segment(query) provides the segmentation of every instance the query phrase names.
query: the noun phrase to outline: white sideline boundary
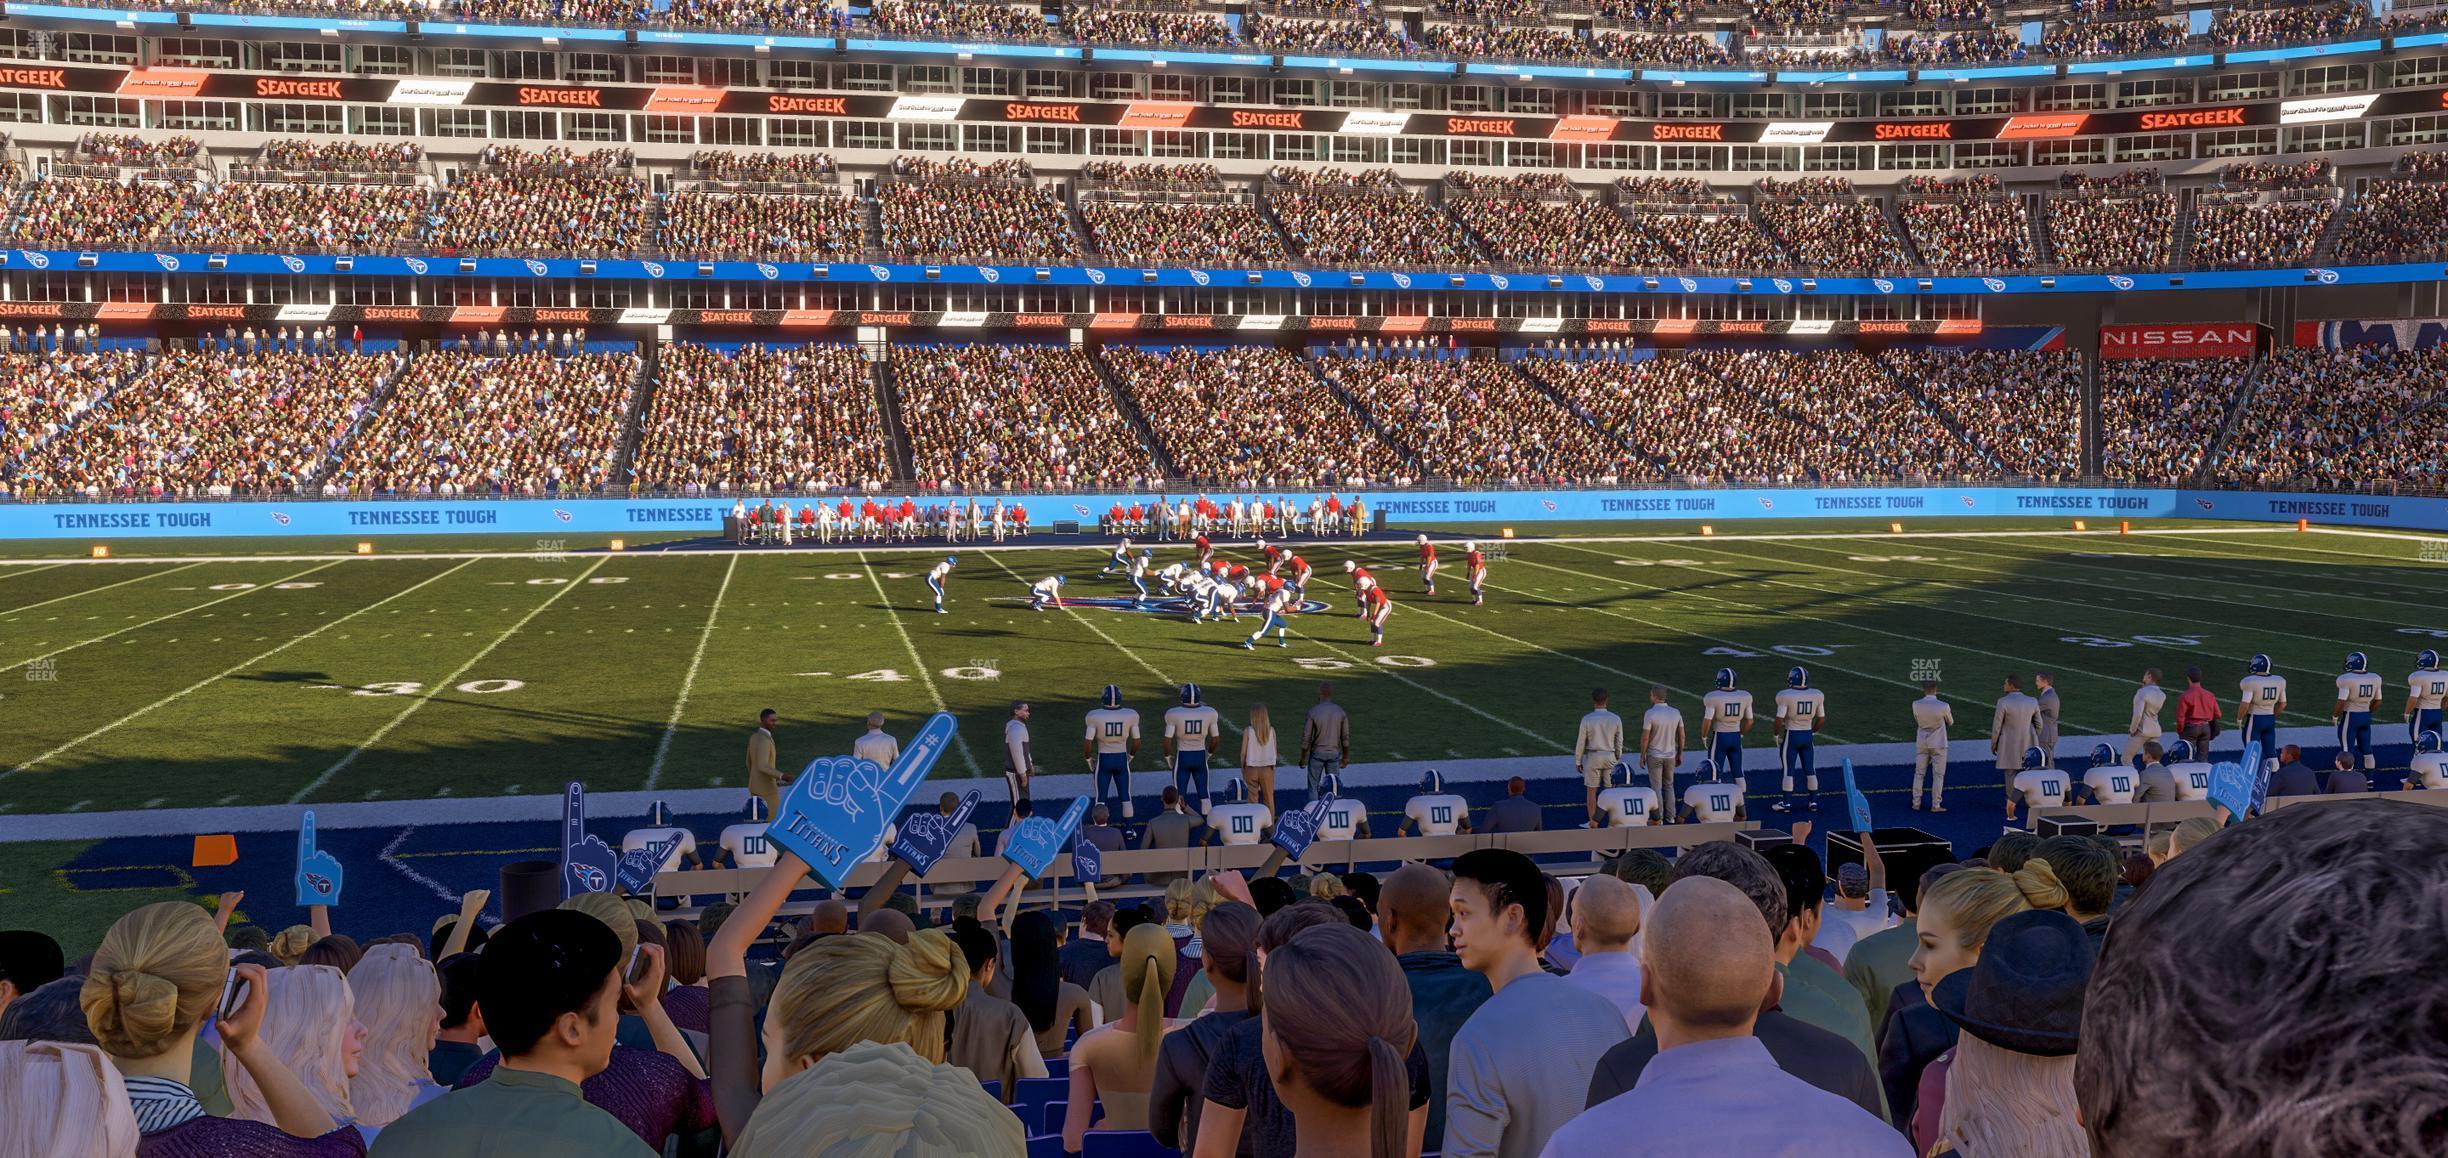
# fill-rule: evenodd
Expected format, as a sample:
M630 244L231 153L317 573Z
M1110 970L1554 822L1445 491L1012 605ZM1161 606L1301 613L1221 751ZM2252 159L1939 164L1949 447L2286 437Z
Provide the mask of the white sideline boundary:
M2133 531L2056 529L1880 532L1788 532L1761 534L1524 537L1511 540L1484 540L1519 544L1650 544L1705 543L1731 539L1758 542L1798 540L1902 540L1964 538L2129 537L2160 535L2260 535L2300 533L2292 526L2247 527L2217 526L2197 528L2147 528ZM253 562L373 562L387 560L452 560L470 557L561 560L573 555L615 554L609 551L485 551L278 555L118 556L103 559L42 557L0 558L0 568L30 566ZM1110 550L1110 544L1099 541L1028 544L991 544L920 541L903 544L866 543L825 546L694 548L680 551L652 545L629 548L616 554L641 557L771 556L780 558L944 550L960 553ZM1340 547L1403 546L1397 540L1338 538L1277 539L1295 547ZM2419 542L2443 537L2439 535L2316 529L2335 534L2355 534ZM1146 545L1189 547L1189 540L1146 540ZM1255 540L1252 536L1218 540L1219 547ZM1438 541L1459 541L1467 536L1441 533Z
M189 836L196 834L294 831L306 806L291 804L0 816L0 843ZM319 829L378 829L514 822L549 823L561 818L560 794L313 803ZM1351 788L1413 785L1432 767L1453 783L1494 784L1516 775L1539 780L1579 779L1570 754L1354 764L1341 777ZM658 800L685 817L740 811L748 795L743 787L588 793L589 813L595 817L641 816ZM1841 783L1840 763L1848 758L1863 767L1908 767L1914 757L1911 742L1821 746L1816 752L1823 782ZM1950 770L1959 790L1994 785L1991 758L1986 739L1962 739L1950 743ZM1032 794L1041 801L1093 793L1092 775L1082 772L1038 776ZM991 799L1002 799L1003 779L999 776L931 779L912 799L921 804L937 792L976 789ZM2085 766L2096 743L2121 746L2124 736L2060 736L2058 758ZM2281 728L2278 739L2312 748L2334 744L2335 732L2327 727ZM1745 773L1776 773L1782 768L1774 745L1746 746ZM1172 782L1170 772L1141 768L1131 777L1134 796L1152 796ZM2217 754L2241 753L2243 734L2230 728L2211 744ZM1288 765L1277 770L1278 789L1296 789L1304 774ZM1228 767L1219 763L1211 774L1211 784L1220 785Z

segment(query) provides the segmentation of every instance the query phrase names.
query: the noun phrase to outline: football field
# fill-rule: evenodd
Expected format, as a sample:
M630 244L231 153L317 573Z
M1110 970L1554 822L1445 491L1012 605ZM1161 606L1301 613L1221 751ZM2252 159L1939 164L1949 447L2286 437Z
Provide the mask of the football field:
M2282 727L2324 726L2343 655L2361 649L2388 681L2380 738L2401 745L2402 680L2416 651L2448 642L2448 555L2422 537L2189 523L2074 534L2059 523L1891 533L1783 526L1733 533L1493 542L1486 606L1470 607L1454 541L1435 597L1425 596L1409 538L1301 547L1320 609L1291 618L1290 646L1240 649L1257 616L1234 625L1127 607L1128 582L1098 576L1104 548L962 549L947 615L933 615L922 575L944 550L601 551L213 557L196 544L163 544L148 559L10 559L0 572L0 816L547 795L573 779L598 792L742 787L744 739L761 707L777 708L783 765L847 751L868 710L884 710L899 734L938 709L960 718L960 739L936 777L995 776L1009 702L1030 700L1041 768L1076 773L1079 718L1111 682L1152 724L1190 681L1236 725L1260 702L1291 732L1324 678L1353 716L1355 763L1549 757L1568 752L1592 687L1612 688L1617 711L1635 721L1656 684L1692 719L1717 667L1733 667L1762 705L1753 747L1771 744L1764 719L1789 667L1802 664L1830 699L1822 745L1907 741L1919 678L1938 678L1957 711L1956 740L1982 738L2004 674L2054 671L2068 735L2124 732L2131 690L2143 668L2162 667L2173 689L2196 663L2229 711L2248 656L2267 651L2296 691ZM1347 557L1367 563L1397 601L1383 648L1370 648L1341 565ZM1089 605L1030 612L1026 581L1060 573ZM82 845L0 846L11 877L79 855ZM1159 543L1157 564L1188 557Z

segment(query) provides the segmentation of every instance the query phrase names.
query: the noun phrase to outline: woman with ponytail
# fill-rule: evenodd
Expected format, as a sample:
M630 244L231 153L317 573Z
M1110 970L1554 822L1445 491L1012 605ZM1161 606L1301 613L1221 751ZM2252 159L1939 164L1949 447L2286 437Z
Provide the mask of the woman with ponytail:
M812 1154L858 1140L871 1153L954 1153L1017 1158L1025 1153L1025 1136L1016 1117L964 1070L944 1064L947 1012L960 1004L969 983L967 962L950 938L935 929L911 933L904 944L878 932L826 937L790 957L771 995L760 1036L744 956L807 871L804 863L786 851L724 924L707 948L713 1082L723 1133L734 1158ZM902 1138L904 1146L876 1143L878 1138Z
M1408 1131L1409 1077L1404 1060L1417 1040L1408 987L1394 958L1377 940L1347 924L1319 926L1301 933L1267 959L1267 1005L1262 1015L1264 1055L1276 1090L1295 1118L1298 1155L1397 1158L1418 1153Z
M331 1117L261 1036L271 990L265 969L251 965L232 967L216 923L199 907L178 901L139 907L115 923L103 939L79 995L93 1037L122 1075L141 1135L134 1152L140 1158L245 1154L255 1158L340 1158L365 1154L365 1140L355 1129L335 1128ZM245 1073L274 1124L205 1115L190 1085L196 1040L207 1017L214 1014L233 972L246 990L236 1009L216 1025L226 1053Z
M1125 937L1119 962L1126 998L1121 1018L1080 1038L1071 1053L1069 1098L1063 1132L1065 1152L1076 1153L1082 1148L1095 1105L1103 1098L1105 1116L1094 1129L1146 1130L1148 1103L1163 1035L1178 1024L1164 1017L1164 1001L1177 973L1176 945L1163 927L1151 924L1134 927Z
M2011 874L1983 868L1951 873L1922 893L1916 924L1918 946L1909 961L1915 979L1897 987L1890 999L1890 1021L1882 1042L1880 1066L1896 1119L1910 1123L1916 1153L1926 1154L1937 1139L1946 1090L1946 1076L1960 1038L1956 1026L1934 1007L1930 996L1945 978L1978 965L1992 929L2006 918L2025 911L2062 909L2068 896L2049 862L2034 856Z

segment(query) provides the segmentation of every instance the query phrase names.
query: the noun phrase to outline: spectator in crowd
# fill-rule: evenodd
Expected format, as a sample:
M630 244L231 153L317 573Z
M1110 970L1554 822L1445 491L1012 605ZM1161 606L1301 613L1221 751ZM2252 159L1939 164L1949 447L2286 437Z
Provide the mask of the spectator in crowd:
M1121 946L1121 978L1125 995L1119 1019L1082 1036L1071 1051L1069 1104L1063 1128L1065 1150L1078 1152L1089 1129L1144 1130L1149 1122L1149 1101L1163 1036L1178 1026L1163 1013L1166 994L1176 975L1177 950L1160 925L1141 925L1127 932ZM1101 1097L1105 1102L1102 1119L1095 1111Z
M1574 952L1579 954L1565 980L1609 998L1621 1011L1629 1034L1637 1032L1644 1017L1637 944L1645 909L1652 903L1646 889L1600 874L1587 877L1571 897L1571 933Z
M1797 843L1769 849L1764 855L1786 890L1786 923L1779 933L1776 955L1783 978L1784 1007L1804 1020L1842 1035L1862 1051L1865 1060L1875 1062L1877 1054L1865 1001L1841 978L1840 965L1807 951L1822 926L1820 913L1828 882L1817 856L1806 844ZM1831 957L1840 960L1842 954L1830 952Z
M1451 902L1454 945L1465 967L1488 978L1494 996L1476 1010L1452 1040L1446 1097L1446 1130L1441 1152L1447 1155L1498 1155L1504 1158L1541 1153L1551 1136L1582 1108L1592 1073L1602 1055L1628 1035L1614 1002L1541 971L1537 962L1549 925L1545 886L1538 869L1525 855L1505 849L1480 849L1456 858Z
M674 1025L685 1033L703 1034L708 1032L707 1005L709 994L705 984L705 944L698 926L694 921L674 920L662 923L669 985L659 1002Z
M94 1045L98 1044L81 1007L80 1000L84 977L80 974L70 973L15 999L5 1011L0 1011L0 1042L33 1041Z
M1506 795L1488 806L1485 826L1477 830L1492 834L1540 831L1543 827L1543 810L1539 804L1526 798L1526 780L1515 775L1506 782Z
M1099 355L1148 425L1176 475L1228 489L1335 487L1392 479L1406 474L1404 455L1387 444L1364 415L1315 375L1305 361L1290 352L1261 346L1223 350L1115 345Z
M2317 772L2304 762L2300 745L2288 744L2281 749L2278 757L2279 765L2272 774L2267 793L2271 797L2321 795L2322 789Z
M1061 196L1053 188L1036 186L1025 172L1010 167L982 166L962 158L949 161L904 157L895 160L891 179L879 183L874 193L880 242L887 254L905 261L966 261L986 263L1077 261L1084 249Z
M2118 881L2118 856L2098 840L2076 836L2055 836L2042 841L2033 851L2033 859L2047 862L2066 891L2065 902L2057 907L2083 925L2095 948L2104 941L2110 920L2109 914Z
M2239 412L2213 470L2219 481L2244 486L2281 486L2306 483L2325 489L2355 489L2372 475L2361 463L2376 442L2421 445L2423 434L2443 426L2430 402L2448 392L2448 351L2359 347L2345 350L2277 348L2270 351L2250 401ZM2424 473L2440 473L2418 454L2409 459L2375 458L2414 482ZM2405 427L2412 427L2410 440L2397 437Z
M214 921L197 905L164 902L141 907L120 918L105 936L81 985L80 1001L93 1036L123 1077L142 1137L135 1151L139 1158L169 1158L186 1154L242 1153L280 1158L337 1158L365 1153L365 1138L354 1128L336 1127L329 1114L261 1036L272 997L265 969L254 965L232 966ZM225 1056L236 1061L276 1124L207 1115L190 1084L202 1022L215 1009L233 972L247 990L237 1011L214 1024Z
M2080 17L2049 26L2038 47L2042 55L2068 59L2091 57L2126 56L2168 51L2181 47L2187 38L2184 29L2173 23L2153 18L2121 20ZM2118 14L2112 10L2101 15Z
M1115 902L1100 899L1088 903L1082 911L1079 933L1060 947L1062 981L1085 989L1095 976L1109 965L1113 955L1108 949L1107 941L1116 910Z
M1777 1000L1762 1004L1752 1030L1782 1070L1820 1089L1845 1097L1867 1112L1883 1118L1887 1115L1876 1072L1859 1047L1837 1032L1813 1024L1780 1005L1788 991L1786 967L1776 965ZM1750 899L1768 929L1775 931L1773 955L1783 953L1782 937L1788 926L1788 891L1777 871L1758 853L1729 842L1712 842L1688 851L1675 862L1670 881L1702 876L1729 883ZM1632 1089L1661 1047L1653 1025L1607 1053L1594 1073L1587 1092L1587 1105L1595 1106Z
M2075 1053L2086 985L2093 971L2094 947L2073 920L2055 912L2027 911L2004 917L1991 930L1987 950L1976 965L1956 971L1931 990L1930 1003L1962 1030L1947 1069L1944 1108L1938 1120L1938 1140L1927 1153L1941 1155L2012 1153L2080 1154L2088 1152L2074 1090Z
M2235 828L2157 869L2152 884L2119 917L2114 953L2101 956L2087 993L2073 1081L2093 1151L2102 1154L2186 1152L2221 1155L2303 1153L2422 1154L2438 1146L2439 1076L2448 1073L2448 1043L2428 1027L2433 995L2403 980L2424 970L2448 935L2448 919L2435 890L2404 877L2405 866L2439 863L2448 853L2448 833L2420 805L2379 804L2286 809ZM2241 1114L2219 1108L2240 1095L2253 1105L2295 1107L2284 1114ZM2272 938L2273 929L2300 930L2298 938Z
M973 1073L979 1081L996 1083L1008 1102L1016 1095L1018 1079L1049 1076L1032 1027L1016 1005L988 992L989 981L999 964L999 938L972 916L956 918L950 933L966 961L971 978L960 1004L952 1011L950 1036L944 1061Z
M1096 1027L1095 1014L1084 986L1065 979L1057 941L1059 932L1052 918L1042 911L1022 912L1012 923L1008 948L1011 970L1011 1000L1027 1018L1041 1056L1049 1059L1065 1055L1069 1033L1083 1034Z
M5 1016L6 1011L13 1002L58 979L64 974L63 952L58 942L49 935L36 930L0 930L0 1016Z
M2271 8L2224 7L2214 10L2208 33L2209 42L2222 47L2301 43L2342 39L2369 31L2375 23L2371 9L2338 0L2331 2Z
M1300 169L1278 166L1268 172L1267 204L1295 254L1313 263L1445 267L1476 263L1477 254L1462 226L1409 190L1389 168L1359 172L1334 169Z
M141 1142L126 1086L108 1057L96 1045L38 1040L0 1041L0 1091L7 1091L9 1117L0 1124L0 1141L10 1153L62 1158L108 1158L139 1153Z
M1614 482L1633 472L1628 455L1505 365L1486 360L1439 357L1432 351L1350 351L1318 360L1319 373L1332 388L1351 401L1382 431L1392 432L1409 446L1410 468L1395 481L1406 483L1432 477L1474 483Z
M1271 1080L1296 1122L1296 1148L1305 1153L1367 1154L1372 1158L1390 1158L1418 1152L1419 1141L1408 1120L1410 1084L1405 1059L1415 1048L1416 1032L1399 970L1382 945L1355 928L1331 924L1303 931L1269 956L1268 999L1262 1022L1264 1051Z
M1406 864L1385 880L1377 909L1380 938L1395 955L1409 986L1415 1023L1426 1058L1430 1088L1439 1091L1446 1089L1452 1040L1492 993L1487 976L1465 967L1459 955L1448 949L1447 929L1450 918L1451 885L1443 872L1423 864ZM1440 1096L1431 1100L1425 1123L1425 1137L1442 1140L1446 1109Z
M361 1071L367 1028L356 1018L352 986L341 970L327 965L305 964L269 971L268 980L271 999L261 1038L337 1125L358 1129L370 1146L381 1124L361 1122L351 1100L352 1088ZM275 1108L228 1053L225 1042L223 1065L234 1116L279 1126Z
M429 1075L436 1084L453 1089L469 1067L485 1055L481 1042L489 1037L481 1009L476 1005L483 959L479 953L465 952L444 959L435 967L441 984L439 1001L442 1015L435 1041L426 1058Z
M2332 246L2334 260L2343 263L2432 260L2448 252L2448 238L2431 225L2448 217L2448 182L2391 177L2370 179L2345 211ZM2446 152L2414 156L2448 156Z
M2006 195L1992 178L1960 178L1946 184L1924 184L1907 190L1898 210L1914 249L1925 263L1940 272L1985 272L2023 269L2033 264L2033 233L2023 199Z
M1212 1008L1163 1038L1150 1097L1150 1130L1160 1143L1188 1152L1198 1140L1207 1071L1228 1031L1257 1015L1251 1000L1254 981L1255 948L1261 920L1254 908L1238 901L1228 901L1210 910L1201 925L1208 975L1216 997Z
M2227 357L2190 359L2120 359L2101 362L2099 373L2102 472L2109 478L2163 485L2181 485L2193 480L2246 375L2249 359Z
M1884 868L1870 842L1865 841L1865 852L1870 856L1870 864L1851 863L1841 866L1835 876L1836 892L1824 916L1825 927L1842 925L1847 932L1843 939L1849 950L1838 957L1849 962L1851 948L1857 948L1861 940L1896 925L1896 918L1890 910L1884 879ZM1814 944L1825 945L1828 938L1814 939Z
M2064 890L2046 861L2020 866L2010 874L1994 868L1962 870L1931 885L1923 895L1917 930L1919 941L1910 960L1911 978L1886 995L1887 1014L1881 1030L1879 1068L1895 1120L1909 1124L1919 1149L1934 1137L1944 1082L1944 1060L1957 1039L1957 1028L1929 1001L1932 990L1949 975L1977 964L1991 928L2007 916L2034 908L2054 908L2063 904Z
M1731 883L1693 875L1671 885L1650 913L1642 948L1643 998L1659 1044L1636 1089L1600 1102L1556 1133L1543 1152L1553 1158L1586 1153L1679 1154L1701 1151L1756 1153L1805 1151L1817 1155L1904 1157L1912 1152L1892 1129L1873 1115L1786 1072L1753 1033L1762 1009L1774 1003L1778 985L1773 942L1752 919L1753 901Z
M1133 171L1103 185L1085 187L1079 200L1079 212L1099 255L1109 261L1143 265L1280 266L1289 260L1284 241L1243 194L1227 192L1219 179L1209 179L1213 166L1185 166L1185 174Z
M2211 268L2243 268L2302 265L2309 261L2337 205L2339 195L2333 188L2325 195L2301 192L2274 194L2250 191L2202 193L2196 197L2190 261Z
M1102 8L1083 3L1070 6L1063 15L1063 27L1072 40L1093 44L1098 43L1154 45L1226 46L1239 43L1239 39L1222 17L1214 13L1187 11L1150 11L1121 8Z

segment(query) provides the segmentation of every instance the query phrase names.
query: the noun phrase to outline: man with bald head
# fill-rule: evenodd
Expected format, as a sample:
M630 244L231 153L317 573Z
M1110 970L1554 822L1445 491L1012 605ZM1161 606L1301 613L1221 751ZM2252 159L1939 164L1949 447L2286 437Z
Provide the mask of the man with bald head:
M1638 1031L1645 1012L1641 997L1642 975L1632 942L1641 929L1641 913L1636 887L1610 876L1600 874L1587 877L1572 897L1571 926L1574 946L1581 954L1565 980L1604 996L1622 1010L1628 1031Z
M896 909L886 908L864 917L860 933L864 935L881 935L905 946L916 929L914 921L907 915Z
M840 935L849 932L848 907L840 899L828 898L817 902L811 911L806 924L806 931L820 935Z
M1678 1156L1696 1153L1808 1156L1812 1158L1911 1158L1912 1147L1895 1129L1854 1104L1783 1072L1753 1031L1760 1011L1776 999L1775 945L1751 896L1725 881L1694 874L1676 881L1653 907L1641 935L1642 997L1659 1046L1632 1090L1589 1109L1553 1135L1543 1153L1548 1158L1569 1158L1589 1154Z
M1425 1138L1442 1140L1444 1127L1444 1097L1452 1039L1465 1022L1493 993L1486 976L1463 967L1458 955L1449 949L1447 937L1451 886L1444 872L1415 861L1395 871L1381 886L1376 916L1378 932L1401 966L1410 990L1419 1043L1428 1060L1430 1097Z
M1785 993L1781 971L1778 985L1761 1009L1752 1031L1785 1072L1825 1091L1847 1098L1872 1115L1884 1118L1887 1111L1884 1092L1871 1062L1848 1039L1779 1008ZM1760 854L1732 842L1711 842L1686 851L1674 864L1668 889L1688 879L1713 879L1734 889L1751 904L1749 923L1771 938L1773 967L1776 937L1787 927L1788 892L1775 868ZM1635 1087L1660 1047L1658 1037L1651 1029L1643 1029L1604 1056L1592 1079L1587 1104L1593 1107Z

